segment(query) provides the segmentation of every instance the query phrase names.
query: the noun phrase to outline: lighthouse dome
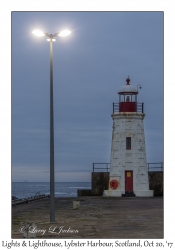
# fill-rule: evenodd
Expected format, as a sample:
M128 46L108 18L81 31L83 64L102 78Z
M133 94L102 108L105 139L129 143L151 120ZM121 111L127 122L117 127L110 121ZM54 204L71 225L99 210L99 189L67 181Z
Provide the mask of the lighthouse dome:
M131 85L130 86L130 82L129 84L130 80L128 77L126 80L127 84L122 87L118 93L119 94L129 93L133 93L137 94L138 93L136 89L134 89L136 88Z

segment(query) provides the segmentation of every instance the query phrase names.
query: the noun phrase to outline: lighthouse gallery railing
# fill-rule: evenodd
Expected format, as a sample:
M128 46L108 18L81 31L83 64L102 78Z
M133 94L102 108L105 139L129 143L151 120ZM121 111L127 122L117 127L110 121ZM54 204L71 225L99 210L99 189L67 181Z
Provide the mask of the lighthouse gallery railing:
M144 113L144 103L140 103L136 102L131 104L134 104L135 108L134 106L134 110L138 110L136 112L140 113ZM120 109L122 102L118 103L114 103L113 101L113 113L120 112ZM123 105L122 108L122 112L127 112L128 110L128 105L124 106L126 105ZM124 102L123 104L128 104L125 102ZM126 111L125 109L126 106ZM131 110L130 112L132 112Z

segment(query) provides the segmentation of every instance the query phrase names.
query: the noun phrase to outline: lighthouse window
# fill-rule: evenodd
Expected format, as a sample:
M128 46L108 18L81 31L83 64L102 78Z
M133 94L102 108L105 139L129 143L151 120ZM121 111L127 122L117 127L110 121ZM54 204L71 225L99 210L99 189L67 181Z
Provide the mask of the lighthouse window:
M131 137L126 137L126 149L129 150L131 149Z
M126 98L126 102L130 102L130 96L127 96Z

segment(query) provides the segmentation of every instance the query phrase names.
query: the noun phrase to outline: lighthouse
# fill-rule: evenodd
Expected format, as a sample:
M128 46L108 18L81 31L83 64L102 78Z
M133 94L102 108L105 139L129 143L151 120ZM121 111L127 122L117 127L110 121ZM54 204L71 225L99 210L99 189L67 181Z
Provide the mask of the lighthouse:
M138 103L138 90L134 89L136 88L130 84L129 76L126 80L126 85L123 86L118 93L119 97L119 103L113 103L113 112L111 116L113 120L112 135L111 151L110 164L109 183L108 190L104 190L103 196L132 196L149 197L153 196L153 190L149 190L149 183L147 166L146 153L145 139L144 130L144 125L143 121L145 116L144 109L144 103Z

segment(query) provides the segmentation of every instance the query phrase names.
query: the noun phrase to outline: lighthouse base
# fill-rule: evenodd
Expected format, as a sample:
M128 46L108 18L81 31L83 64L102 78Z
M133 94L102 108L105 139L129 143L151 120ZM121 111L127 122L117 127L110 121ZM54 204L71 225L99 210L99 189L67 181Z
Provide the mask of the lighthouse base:
M103 196L112 197L121 197L123 193L124 195L125 193L125 191L118 190L120 191L114 190L105 190L104 189Z
M124 193L125 195L125 191L119 190L104 190L103 195L103 196L108 197L121 197ZM138 190L134 191L135 196L138 197L153 197L154 195L154 194L153 190Z
M139 197L153 197L154 195L154 191L152 190L139 190L141 191L137 190L139 191L134 191L135 195Z

